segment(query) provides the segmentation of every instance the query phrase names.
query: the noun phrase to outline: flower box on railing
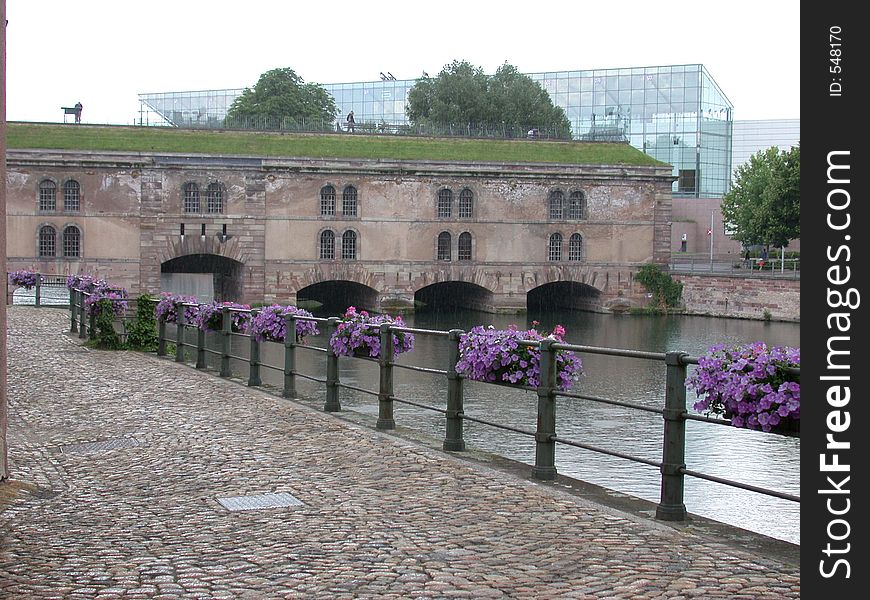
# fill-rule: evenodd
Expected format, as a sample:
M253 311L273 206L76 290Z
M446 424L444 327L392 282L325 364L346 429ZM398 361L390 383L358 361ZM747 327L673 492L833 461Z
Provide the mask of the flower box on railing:
M287 327L285 316L289 315L309 317L314 316L309 311L293 306L283 306L275 304L261 309L250 324L248 332L253 333L258 341L270 341L280 343L284 343L286 339ZM306 336L316 335L320 333L314 321L302 320L295 320L296 341L302 342Z
M384 314L372 316L367 311L357 311L352 305L347 310L329 342L331 348L336 355L378 358L381 350L380 325L386 323L404 327L404 323L401 317ZM392 337L394 354L408 352L414 349L414 335L408 332L394 331Z
M693 409L729 419L733 426L770 432L799 433L800 411L800 349L787 347L769 347L761 341L740 346L717 345L710 348L706 354L699 359L697 368L686 380L686 385L698 394L699 398Z
M158 320L162 317L166 323L177 323L177 316L176 303L192 304L195 306L186 306L184 311L185 323L190 324L194 324L198 313L198 299L193 296L189 296L174 294L163 292L159 301L155 309L155 315Z
M10 285L21 286L28 290L36 286L39 278L39 274L33 271L27 270L19 270L8 273L8 281Z
M528 345L521 343L528 341L539 342L547 338L561 342L565 333L564 328L557 325L551 334L547 335L537 331L534 327L528 330L520 330L514 325L502 331L493 327L477 326L461 336L459 346L460 358L456 365L457 372L471 380L495 383L506 383L535 388L540 385L541 371L540 367L541 351L539 345ZM557 386L563 391L569 390L582 373L582 362L575 352L560 350L555 353Z
M247 331L247 327L251 317L250 312L239 312L251 310L249 305L226 301L225 302L214 301L199 305L197 315L192 322L200 329L206 331L222 331L223 327L223 308L236 309L230 311L230 319L231 323L230 328L232 332L243 333Z

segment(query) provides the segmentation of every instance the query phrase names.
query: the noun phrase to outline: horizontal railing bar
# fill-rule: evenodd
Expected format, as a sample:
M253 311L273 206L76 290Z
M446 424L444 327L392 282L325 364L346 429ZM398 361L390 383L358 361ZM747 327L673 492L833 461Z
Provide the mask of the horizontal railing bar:
M425 409L443 414L446 414L447 410L441 408L423 404L411 400L400 398L401 397L390 396L390 400L404 404L410 405Z
M650 460L616 451L609 450L596 446L578 442L552 435L551 439L557 442L567 445L628 460L659 468L661 468L661 462Z
M693 413L684 412L680 416L686 420L688 420L711 423L721 425L726 425L731 426L731 422L730 420L693 414Z
M660 415L662 414L662 408L657 408L649 407L637 404L625 402L604 398L579 394L575 394L567 392L556 392L555 396L588 400L601 403L629 408L635 409Z
M375 391L369 390L348 384L342 383L340 382L335 385L340 388L344 388L375 396L379 396L379 393Z
M706 474L683 468L679 470L686 475L722 484L779 498L796 502L800 502L800 497L793 495L735 481Z
M595 354L599 354L631 358L636 358L661 361L664 362L666 355L665 353L652 352L635 350L578 345L557 342L551 346L557 350L567 350Z
M320 383L326 383L326 378L319 378L301 373L301 372L294 371L293 374L298 377L308 380L313 381Z
M464 413L460 413L458 416L462 419L486 425L499 429L510 431L534 437L536 432L494 422L483 419L470 416Z
M239 360L239 361L247 363L250 360L247 358L230 354L225 355L227 356L231 359Z
M430 335L440 337L448 337L449 333L448 331L413 328L401 326L391 326L390 329L392 331L398 331L411 333L415 334L426 335Z
M281 367L277 367L264 362L260 362L262 363L259 363L261 367L263 367L277 371L283 372L284 370L283 366Z
M330 351L328 349L315 346L310 346L298 344L294 347L297 349L303 349L308 350L325 353L327 353Z
M419 367L414 365L407 365L394 363L390 363L390 366L420 372L442 375L447 375L447 370L423 367Z

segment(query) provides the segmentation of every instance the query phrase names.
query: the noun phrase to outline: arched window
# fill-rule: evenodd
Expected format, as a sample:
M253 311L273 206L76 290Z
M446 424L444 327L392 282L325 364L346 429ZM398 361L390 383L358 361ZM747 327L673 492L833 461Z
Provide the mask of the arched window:
M549 219L563 219L563 212L564 196L563 192L557 190L550 193L549 200Z
M321 216L335 216L336 192L334 187L330 185L326 185L321 188L320 195L320 212Z
M335 235L333 231L329 230L324 230L320 236L320 259L329 260L333 260L335 257Z
M452 214L453 191L449 189L446 188L439 190L438 195L437 214L439 218L451 218Z
M569 197L567 218L578 220L586 218L586 198L584 192L578 190L579 191L572 191Z
M76 212L80 210L80 184L74 180L69 180L64 183L64 211L72 212Z
M42 180L39 185L39 211L52 211L56 210L56 184L50 180Z
M437 242L437 260L442 261L451 261L451 245L452 241L450 232L442 232L438 235Z
M582 236L578 233L573 233L569 239L569 250L568 261L579 261L583 260L583 243Z
M63 233L63 256L67 258L73 258L80 257L81 253L81 236L79 228L71 225L64 228Z
M343 193L342 214L346 217L357 217L357 189L354 187L349 185L344 188Z
M195 183L189 182L184 185L183 192L183 209L185 213L200 213L200 191L198 185Z
M357 244L357 237L356 232L349 230L342 235L342 259L349 260L356 260Z
M472 260L472 235L468 232L462 232L458 239L458 261L468 261Z
M39 231L38 249L39 257L55 257L56 253L56 232L53 226L47 225L43 225Z
M216 182L210 184L207 188L207 213L223 213L224 209L223 202L223 188L222 184Z
M459 218L472 218L473 214L473 192L469 189L465 188L460 192L459 201Z
M561 261L562 257L562 243L563 239L561 233L555 233L550 236L548 244L548 261Z

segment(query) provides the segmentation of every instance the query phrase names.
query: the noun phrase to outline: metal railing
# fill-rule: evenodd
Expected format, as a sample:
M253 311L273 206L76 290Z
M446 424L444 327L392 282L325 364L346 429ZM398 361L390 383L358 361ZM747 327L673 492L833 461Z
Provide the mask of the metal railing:
M253 331L247 334L232 331L231 312L250 313L252 319L258 314L257 309L223 308L220 351L207 349L205 331L198 329L196 346L185 341L185 330L194 326L185 322L185 308L196 304L176 303L175 338L167 338L167 324L164 318L158 318L158 355L166 356L168 340L175 343L175 361L186 362L184 347L196 348L196 369L206 369L205 354L211 352L220 356L220 377L231 377L230 359L248 363L248 386L262 386L260 371L263 366L283 373L282 397L297 398L296 377L325 385L326 397L323 411L331 412L341 411L340 390L345 389L377 397L378 407L377 430L395 429L394 402L443 414L445 419L443 449L449 451L463 451L466 447L463 437L463 422L468 421L534 438L535 442L535 462L532 468L532 477L549 481L557 477L555 456L557 444L575 447L657 468L660 472L660 501L655 512L658 519L672 521L685 520L687 513L684 501L684 483L687 476L799 503L799 496L716 476L686 468L686 421L697 421L730 427L730 420L691 414L687 407L686 377L688 364L698 364L698 359L683 352L659 353L569 344L550 339L520 342L525 346L539 347L541 379L537 388L501 383L486 383L533 391L537 396L537 424L535 429L526 429L467 415L464 410L463 376L457 372L460 338L465 332L459 328L446 331L419 329L388 324L378 325L381 349L379 358L357 357L353 358L377 363L379 371L379 385L376 391L341 382L338 355L329 347L323 348L298 343L295 335L288 334L283 344L284 360L282 366L267 365L260 361L260 345L267 342L259 341ZM663 422L662 460L657 461L559 436L556 432L555 402L557 397L575 398L662 415ZM556 353L565 351L661 362L664 368L665 395L663 407L657 408L611 399L560 391L557 382ZM446 338L449 344L445 369L399 364L395 360L393 333L397 332ZM395 368L447 377L447 390L444 406L433 406L395 395L393 383ZM296 354L298 350L327 354L325 378L298 372ZM337 317L321 318L288 314L284 317L287 332L296 332L296 321L311 321L325 326L325 335L329 340L341 321ZM250 353L248 358L230 355L231 339L235 336L250 339ZM791 369L792 373L799 374L799 369Z
M35 283L33 286L34 294L34 305L39 306L50 305L48 306L62 307L66 306L67 302L50 302L47 304L43 303L43 288L56 289L62 288L66 290L67 282L66 275L45 275L37 273ZM7 273L6 286L7 305L13 303L14 289L10 295L10 288L9 279Z

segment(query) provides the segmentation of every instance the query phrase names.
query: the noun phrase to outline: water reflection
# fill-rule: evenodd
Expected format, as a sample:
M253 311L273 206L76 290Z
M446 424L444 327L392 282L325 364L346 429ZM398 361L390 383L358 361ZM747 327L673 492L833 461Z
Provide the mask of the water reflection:
M570 312L509 316L458 310L447 313L419 313L405 318L409 326L428 329L470 328L478 323L502 328L514 323L523 328L536 319L546 331L560 323L567 329L566 341L579 344L662 352L678 349L697 356L716 343L743 343L760 340L772 345L799 346L799 324L682 316L641 316ZM797 495L799 491L799 439L689 421L687 425L687 468ZM658 415L577 399L557 399L557 434L562 437L652 460L661 460L662 420ZM686 507L691 512L799 544L799 504L688 477L686 481ZM575 391L660 408L664 400L665 364L646 360L583 354L584 375ZM557 469L561 473L655 502L659 500L659 471L655 468L560 444L556 452ZM530 392L466 381L465 386L465 410L468 415L533 431L536 420L536 396ZM534 460L534 443L531 438L466 421L465 436L467 444L531 464ZM395 373L395 394L399 397L443 408L446 402L446 378L399 369ZM446 369L447 339L418 336L414 352L398 356L397 362ZM444 436L444 415L396 403L395 422L439 438ZM377 391L377 365L368 362L341 358L341 382ZM353 391L341 390L342 409L377 414L377 398ZM299 371L321 377L325 372L325 356L309 352L298 352ZM263 350L263 360L270 365L283 366L282 347L269 343ZM323 385L301 380L296 383L299 393L309 397L323 397ZM280 370L264 369L263 380L279 387L282 382ZM323 347L327 341L320 335L308 342ZM246 353L247 343L239 338L240 353ZM240 363L234 369L243 374L246 367ZM690 406L695 399L689 392Z

